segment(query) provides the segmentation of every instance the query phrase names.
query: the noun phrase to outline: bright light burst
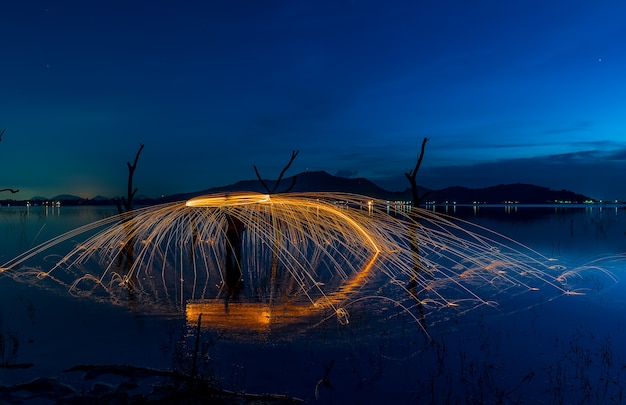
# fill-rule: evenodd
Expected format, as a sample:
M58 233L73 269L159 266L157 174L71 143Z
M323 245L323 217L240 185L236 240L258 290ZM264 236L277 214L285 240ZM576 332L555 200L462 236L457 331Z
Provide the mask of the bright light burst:
M349 322L352 307L367 300L368 296L386 299L421 322L434 312L446 308L457 313L481 306L495 304L501 296L548 289L555 296L573 293L565 282L575 270L557 267L547 258L511 240L466 222L419 208L405 210L391 203L358 195L337 193L296 193L282 194L235 193L212 195L140 209L93 223L58 237L28 251L2 266L3 272L17 279L51 287L62 287L74 294L131 306L145 312L186 313L191 322L203 313L203 323L210 326L262 329L282 323L290 323L316 313L332 314L342 323ZM68 254L55 256L52 248L61 249L67 245ZM395 295L384 295L395 288Z

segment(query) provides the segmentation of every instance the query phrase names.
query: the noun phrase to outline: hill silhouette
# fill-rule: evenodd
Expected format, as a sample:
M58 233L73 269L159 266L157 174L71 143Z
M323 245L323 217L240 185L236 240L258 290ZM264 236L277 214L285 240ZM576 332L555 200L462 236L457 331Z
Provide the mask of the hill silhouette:
M476 202L486 204L500 204L510 202L522 204L550 204L558 202L582 203L593 199L587 196L567 190L558 191L535 185L516 183L517 184L498 185L485 188L469 188L457 186L431 191L427 198L428 202L443 203L472 204ZM297 175L296 183L292 191L297 192L349 192L392 201L405 200L411 200L410 189L394 192L383 189L366 178L347 178L334 176L324 171L302 172ZM246 180L230 185L212 188L196 192L173 195L163 199L167 201L173 201L184 200L205 194L239 191L266 192L258 180ZM282 180L281 184L289 185L292 181L293 176ZM273 187L276 182L269 180L264 180L269 187ZM426 193L427 189L420 187L420 194Z
M429 196L429 200L437 201L437 203L454 202L458 204L471 204L475 203L492 204L514 203L523 204L535 204L572 203L582 203L593 200L590 197L567 190L552 190L548 188L529 184L515 183L517 184L506 184L482 188L451 187L435 191Z
M312 171L298 174L295 185L291 191L294 192L345 192L365 195L377 198L392 200L400 200L410 198L409 191L397 192L386 191L369 180L364 178L346 178L332 175L324 171ZM216 187L196 192L186 193L164 197L164 200L171 201L185 200L191 198L201 195L224 192L245 191L258 192L265 193L266 191L258 180L244 180L231 185ZM290 185L294 176L283 178L280 184L286 187ZM275 184L275 180L264 180L268 187L272 188ZM278 192L283 188L279 185Z
M467 204L479 203L484 204L500 204L507 203L530 204L551 204L559 202L582 203L593 199L587 196L567 190L554 190L536 185L516 183L499 185L483 188L470 188L457 186L431 191L427 198L428 202L442 204L446 203ZM298 174L293 192L343 192L359 194L390 201L411 201L411 195L409 187L403 191L387 191L366 178L346 178L332 175L324 171L312 171ZM139 197L134 200L137 205L149 205L166 202L183 201L201 195L217 193L225 193L239 191L266 192L258 179L240 181L236 183L193 192L177 194L154 199L145 197ZM62 205L111 205L113 200L101 196L87 199L65 194L49 200L42 197L33 198L29 201L60 201ZM277 191L282 189L282 184L286 187L290 185L294 176L283 179ZM2 205L20 203L15 200L2 200ZM264 180L270 188L275 186L275 180ZM428 190L420 186L420 194L424 194Z

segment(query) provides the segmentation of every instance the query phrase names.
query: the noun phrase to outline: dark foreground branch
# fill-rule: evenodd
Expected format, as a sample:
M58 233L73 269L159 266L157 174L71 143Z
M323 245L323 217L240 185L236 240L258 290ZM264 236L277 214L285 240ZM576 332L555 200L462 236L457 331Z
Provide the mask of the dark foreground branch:
M258 179L263 187L264 187L269 194L275 194L278 187L286 172L292 164L295 159L299 153L299 151L292 151L291 157L288 163L284 167L281 172L277 180L276 180L272 189L270 189L266 182L262 178L260 174L256 165L253 166ZM293 176L292 181L289 187L280 192L284 193L288 192L292 190L296 183L296 177L298 176Z
M414 168L408 172L405 173L405 176L409 182L411 186L412 197L414 206L419 206L424 198L431 192L429 191L420 197L416 179L417 174L421 166L425 151L426 144L429 138L425 137L422 142L420 151L418 155L416 164Z

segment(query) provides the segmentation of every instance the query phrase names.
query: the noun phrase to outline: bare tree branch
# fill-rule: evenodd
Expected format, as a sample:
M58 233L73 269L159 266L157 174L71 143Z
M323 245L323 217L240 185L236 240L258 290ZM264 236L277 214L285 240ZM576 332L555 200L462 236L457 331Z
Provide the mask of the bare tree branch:
M299 153L299 151L292 151L292 155L289 161L285 167L284 167L275 183L274 187L272 191L274 194L276 191L278 186L284 175L291 165ZM292 182L292 185L288 188L283 192L287 192L291 190L295 184L295 175Z
M127 166L129 171L128 177L127 190L127 197L121 197L121 203L119 198L114 199L114 202L120 214L124 212L124 210L127 212L133 210L133 201L134 197L138 190L137 188L133 188L133 181L134 173L136 169L139 157L145 145L140 142L140 146L136 154L132 166L130 162L127 162Z
M282 170L272 189L271 190L265 182L261 177L257 167L255 164L254 169L258 179L269 194L275 194L279 184L286 172L292 164L295 159L299 153L299 151L292 151L292 155L289 161L286 165ZM287 188L281 192L288 192L292 190L296 183L296 176L293 176L291 185Z
M126 162L129 170L128 184L127 191L128 199L126 202L126 207L127 211L131 211L133 208L133 200L139 188L133 188L133 179L134 173L136 169L139 157L145 145L142 143L140 143L140 146L136 154L133 164L131 166L130 162Z
M268 186L262 178L255 164L254 167L253 165L257 177L261 184L265 189L268 193L272 193L271 192Z
M2 137L6 131L6 128L5 128L1 130L0 131L0 142L2 138Z
M416 176L421 166L425 151L425 147L427 142L429 138L425 137L422 142L420 151L417 157L417 161L415 167L411 171L404 173L411 186L412 197L414 206L420 205L422 200L432 191L428 190L423 196L419 196L419 192L418 187L416 181Z

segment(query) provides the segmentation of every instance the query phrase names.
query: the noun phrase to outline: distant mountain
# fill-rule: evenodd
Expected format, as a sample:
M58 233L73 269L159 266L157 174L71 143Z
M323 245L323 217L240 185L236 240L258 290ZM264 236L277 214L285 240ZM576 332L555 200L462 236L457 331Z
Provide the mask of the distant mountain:
M427 197L427 201L441 204L445 203L470 204L474 203L491 204L500 204L509 202L523 204L549 204L560 202L582 203L593 198L567 190L558 191L535 185L517 183L483 188L469 188L457 186L431 191ZM346 178L331 175L324 171L305 172L283 179L277 188L278 192L288 188L296 176L296 182L292 192L342 192L359 194L381 199L393 201L403 200L407 201L411 199L410 189L398 192L387 191L365 178ZM200 191L172 195L154 199L143 197L135 198L135 205L149 205L166 202L183 201L198 196L207 194L232 192L236 191L267 192L258 180L244 180L234 184L216 187ZM98 196L91 199L85 199L71 195L60 195L50 199L36 197L30 200L55 201L61 201L61 205L113 205L112 200L106 197ZM272 180L264 180L268 187L273 188L276 182ZM421 196L427 191L424 187L419 189ZM15 203L15 200L5 200L0 202Z
M314 171L310 172L305 172L289 177L282 179L276 191L279 192L289 187L293 181L293 177L296 177L296 182L294 188L290 191L297 192L345 192L365 195L378 198L390 200L405 200L410 198L410 192L406 191L402 192L391 192L381 188L365 178L347 178L334 176L324 171ZM266 191L258 180L244 180L231 185L216 187L196 192L180 194L165 197L161 200L171 201L186 200L200 195L224 192L243 191L259 192L264 193ZM275 180L263 180L269 188L275 187Z
M86 200L82 198L74 195L66 194L61 194L63 195L58 195L52 198L48 198L40 196L35 196L28 200L34 202L58 201L75 201Z
M28 202L35 204L41 204L41 205L53 202L59 202L63 205L77 205L90 204L92 200L94 202L99 200L95 199L91 200L77 196L68 194L62 194L56 196L52 198L48 198L40 196L35 196L27 200L21 201L14 201L20 205L19 203L25 204Z
M98 195L97 195L90 200L95 201L109 201L112 199L104 196Z
M49 200L54 201L76 201L85 200L85 199L74 195L64 194L60 195L58 195Z
M429 202L444 203L471 204L475 202L486 204L500 204L510 202L522 204L543 204L561 202L583 203L593 198L566 190L555 191L548 188L534 185L517 183L517 184L500 185L484 188L469 188L457 186L433 191L426 197ZM364 178L346 178L334 176L324 171L302 172L296 176L296 182L292 192L345 192L359 194L387 200L411 200L410 188L399 192L390 192L379 187L372 182ZM241 191L266 192L258 180L245 180L234 184L191 193L179 194L166 197L161 200L170 201L186 200L200 195L224 192ZM291 185L294 176L282 179L277 191L283 190ZM265 180L268 187L273 188L275 181ZM422 195L428 190L420 187L420 194Z
M510 202L522 204L541 204L562 202L579 203L592 200L590 197L567 190L556 191L545 187L527 184L516 183L516 184L501 185L484 188L468 188L456 186L443 189L432 192L427 198L438 203L450 202L448 203L469 204L476 203L498 204Z

